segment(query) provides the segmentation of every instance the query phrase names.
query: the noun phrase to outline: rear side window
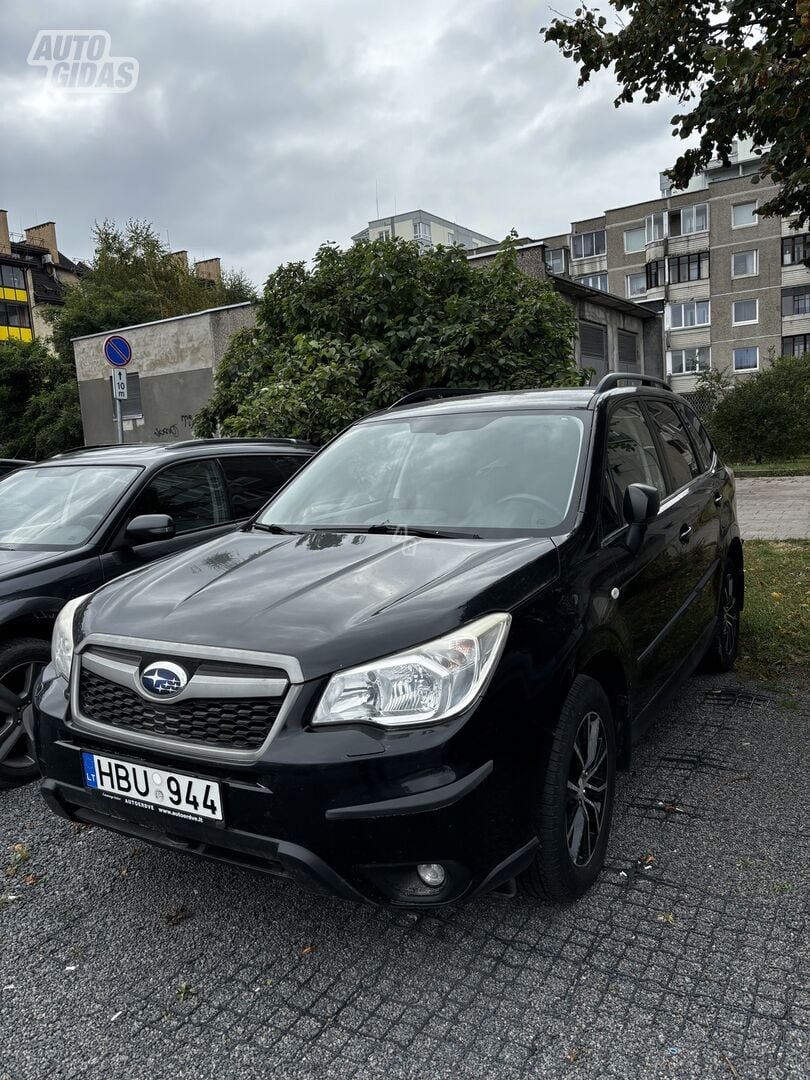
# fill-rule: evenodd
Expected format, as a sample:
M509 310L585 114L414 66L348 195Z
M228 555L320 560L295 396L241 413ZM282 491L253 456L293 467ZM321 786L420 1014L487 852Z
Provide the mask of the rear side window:
M625 492L628 486L634 483L640 483L654 487L663 499L665 492L665 484L662 470L652 433L638 404L628 403L617 408L611 416L608 433L606 482L612 483L614 489L612 498L603 497L603 512L616 519L621 512ZM609 531L609 521L605 520L602 526ZM618 521L613 528L624 522Z
M675 408L663 402L648 399L647 405L662 442L664 453L673 484L673 490L677 490L686 485L702 471L683 423Z
M682 406L680 410L687 428L692 437L692 442L698 456L702 471L707 471L711 465L714 454L714 447L703 425L697 415L690 408Z
M131 510L131 517L147 514L167 514L173 518L176 533L180 534L226 522L230 518L224 487L217 467L211 461L191 461L169 466L155 476L137 498Z
M233 518L237 519L253 516L264 504L307 460L304 455L259 455L253 456L226 456L219 461L226 478Z

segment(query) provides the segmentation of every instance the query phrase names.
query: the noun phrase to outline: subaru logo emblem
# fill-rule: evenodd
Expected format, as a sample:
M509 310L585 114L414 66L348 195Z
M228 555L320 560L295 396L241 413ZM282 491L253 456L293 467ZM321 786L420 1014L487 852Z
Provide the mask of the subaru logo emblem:
M168 697L177 695L184 689L188 682L188 675L179 665L165 661L159 661L151 664L144 669L141 675L141 684L148 693L155 696Z

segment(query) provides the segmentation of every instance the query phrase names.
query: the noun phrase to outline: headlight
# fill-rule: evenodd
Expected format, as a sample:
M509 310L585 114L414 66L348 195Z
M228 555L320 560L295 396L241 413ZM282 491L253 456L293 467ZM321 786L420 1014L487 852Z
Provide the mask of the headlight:
M90 594L86 594L70 601L62 608L55 622L52 639L52 661L58 675L69 681L73 656L74 646L73 626L76 613L80 605L88 598Z
M339 673L332 677L315 712L312 725L343 723L369 723L384 727L432 723L446 719L461 711L472 702L485 685L501 653L511 619L509 614L499 613L486 616L446 636L408 651Z

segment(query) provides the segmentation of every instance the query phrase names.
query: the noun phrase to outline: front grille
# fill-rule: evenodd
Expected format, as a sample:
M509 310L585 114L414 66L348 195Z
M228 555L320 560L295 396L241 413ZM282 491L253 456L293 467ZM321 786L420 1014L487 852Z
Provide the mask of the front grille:
M279 713L281 701L273 698L253 698L191 699L174 705L148 702L135 692L82 668L79 684L79 705L81 714L86 718L119 729L128 730L205 745L242 749L256 749L264 743Z

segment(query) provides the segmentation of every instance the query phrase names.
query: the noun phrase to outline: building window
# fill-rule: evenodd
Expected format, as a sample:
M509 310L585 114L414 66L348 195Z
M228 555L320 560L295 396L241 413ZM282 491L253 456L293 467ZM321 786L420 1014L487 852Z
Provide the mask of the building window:
M618 361L618 371L639 371L638 334L618 328L617 335Z
M605 229L592 231L572 234L571 238L572 246L572 256L575 260L606 254Z
M711 370L711 355L709 346L696 347L671 350L668 355L670 373L674 375L683 374L691 374Z
M782 356L802 356L810 352L810 334L782 337Z
M691 301L669 305L669 324L672 329L679 329L703 326L708 326L710 322L710 301Z
M802 234L782 238L782 265L794 265L802 262L808 257L810 257L810 234Z
M643 271L641 272L626 275L626 296L631 297L645 296L647 289L647 273Z
M708 205L704 203L682 208L669 214L669 235L673 237L708 231Z
M758 370L759 351L758 347L741 347L733 349L733 367L734 371Z
M592 368L597 380L607 373L608 368L607 359L607 344L606 327L602 324L593 323L582 320L579 323L580 353L580 362L582 368Z
M665 211L646 216L645 227L646 243L651 243L665 238L666 234L667 215Z
M669 281L674 284L705 279L709 278L709 251L694 254L670 257L668 261Z
M732 321L733 325L740 325L758 323L758 299L746 299L744 300L734 301L732 307Z
M455 244L455 234L452 230L447 230L447 245L451 246Z
M379 229L377 239L386 240L390 239L391 235L390 228Z
M0 325L12 327L17 327L30 328L31 325L29 309L27 305L18 303L0 302Z
M782 289L782 316L787 317L798 315L806 315L810 314L810 285L803 285L795 287Z
M665 268L666 264L664 259L657 259L646 264L647 290L665 286Z
M740 277L755 276L758 272L758 253L757 249L745 250L747 251L736 252L732 254L732 277L736 278Z
M24 272L20 267L7 265L3 264L0 268L0 283L4 288L25 291L26 287Z
M593 289L604 292L608 292L608 276L606 272L581 276L576 279L580 284Z
M413 225L414 240L431 243L432 241L431 228L431 224L428 222L415 221Z
M758 220L757 212L757 201L732 204L732 227L737 228L748 227L757 224Z
M632 253L644 250L646 241L646 230L645 226L639 226L624 231L624 249L625 253Z
M553 249L546 249L545 256L546 266L549 271L555 274L563 274L566 272L565 247Z
M121 400L121 412L123 420L139 419L143 417L140 386L139 378L139 374L131 372L126 373L128 395L126 399ZM111 387L112 394L112 375L110 375Z

